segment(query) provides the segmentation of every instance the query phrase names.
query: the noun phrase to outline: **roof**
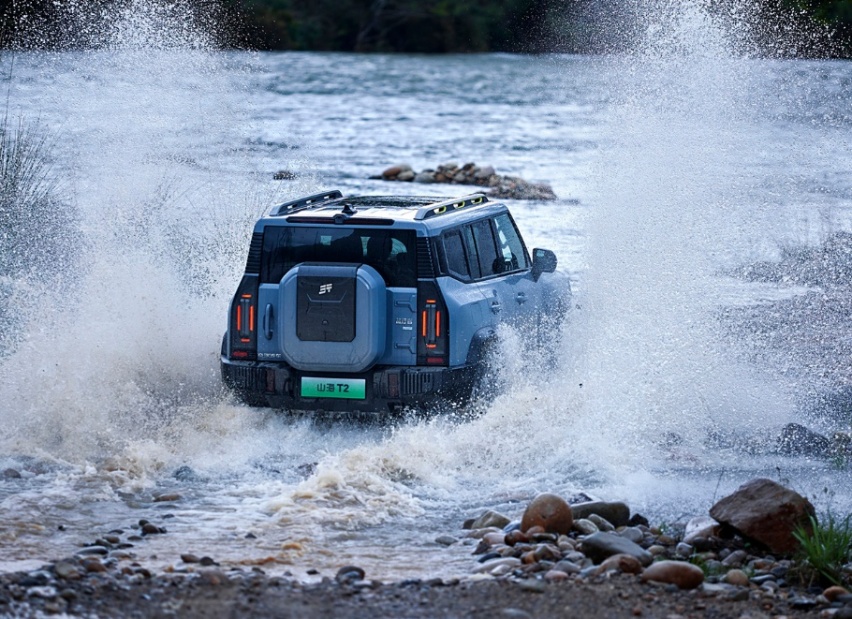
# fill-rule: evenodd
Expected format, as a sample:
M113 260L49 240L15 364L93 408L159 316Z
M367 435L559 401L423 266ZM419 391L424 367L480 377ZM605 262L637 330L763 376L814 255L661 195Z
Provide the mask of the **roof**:
M334 190L299 198L273 207L264 219L267 221L285 216L288 223L384 224L389 226L399 220L417 222L457 212L463 209L467 212L489 204L493 205L484 194L478 193L455 198L427 196L352 196L344 197L340 191Z

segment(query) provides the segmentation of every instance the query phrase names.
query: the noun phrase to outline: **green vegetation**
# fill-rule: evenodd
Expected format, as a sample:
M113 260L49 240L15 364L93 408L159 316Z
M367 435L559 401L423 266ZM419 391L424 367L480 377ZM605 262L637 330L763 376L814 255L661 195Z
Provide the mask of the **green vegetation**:
M800 526L793 535L801 545L800 555L801 576L804 581L810 583L817 581L823 584L842 585L844 580L843 567L850 559L850 548L852 544L852 514L839 522L829 512L820 523L814 516L810 518L811 527Z
M223 45L275 50L311 50L376 52L474 52L497 51L520 52L599 52L630 48L639 30L630 15L630 3L616 0L170 0L204 24L215 24L215 36ZM759 32L758 41L771 53L852 56L852 0L699 0L708 11L735 15L750 14ZM87 44L67 21L72 12L78 20L89 13L96 18L109 12L109 7L126 5L129 0L89 0L84 4L50 0L18 0L1 5L0 24L5 42L28 47L73 47ZM782 39L797 38L817 30L816 25L831 32L828 44L800 46Z

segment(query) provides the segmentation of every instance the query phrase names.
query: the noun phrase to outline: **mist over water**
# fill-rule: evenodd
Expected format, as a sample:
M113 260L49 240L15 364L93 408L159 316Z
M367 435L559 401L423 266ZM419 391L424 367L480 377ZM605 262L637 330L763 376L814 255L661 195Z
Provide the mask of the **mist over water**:
M108 15L90 13L70 2L69 16L92 51L19 55L8 83L11 106L36 111L58 136L55 157L80 216L79 260L60 274L65 287L45 286L21 307L23 338L2 358L0 464L20 470L24 479L0 486L0 511L13 531L1 540L10 559L55 558L109 529L163 513L152 500L156 492L178 491L184 499L169 506L169 534L136 549L168 566L182 551L216 552L219 561L296 571L357 561L378 578L469 570L468 550L434 548L435 531L456 531L463 519L491 507L517 516L525 500L541 490L625 500L654 519L703 513L716 491L788 463L763 452L795 410L790 389L744 362L718 333L718 309L732 297L724 270L772 250L777 235L791 235L790 212L769 199L788 161L760 154L779 140L764 123L778 91L765 72L789 70L742 58L749 22L711 17L700 2L631 3L632 27L644 37L634 54L601 58L455 57L448 58L226 53L215 50L215 24L204 22L184 3L130 2ZM554 184L559 196L581 196L574 202L510 205L530 246L553 248L574 278L577 305L563 331L555 370L508 328L503 333L502 392L479 417L462 422L454 414L387 425L316 421L235 405L219 386L218 355L228 304L242 272L253 220L275 200L336 186L353 193L418 192L418 186L376 184L365 177L396 161L435 166L434 157L468 159ZM827 474L818 464L796 463L800 491L813 492ZM719 448L718 435L765 439L757 449ZM293 184L274 183L271 173L284 168L310 171ZM469 98L470 88L488 90L490 98ZM513 76L497 88L494 75Z

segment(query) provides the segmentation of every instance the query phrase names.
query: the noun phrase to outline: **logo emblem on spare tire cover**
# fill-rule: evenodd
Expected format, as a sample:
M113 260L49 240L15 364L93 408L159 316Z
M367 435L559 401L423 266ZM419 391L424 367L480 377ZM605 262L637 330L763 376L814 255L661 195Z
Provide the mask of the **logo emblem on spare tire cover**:
M319 288L319 294L322 295L331 292L333 287L333 284L329 283L325 284L321 284Z

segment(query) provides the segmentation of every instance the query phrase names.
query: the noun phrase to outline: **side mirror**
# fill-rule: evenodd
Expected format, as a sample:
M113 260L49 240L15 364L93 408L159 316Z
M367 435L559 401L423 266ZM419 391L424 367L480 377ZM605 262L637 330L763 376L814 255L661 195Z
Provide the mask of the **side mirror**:
M537 248L533 249L532 272L533 279L537 281L542 273L551 273L555 271L557 264L557 257L551 250Z

